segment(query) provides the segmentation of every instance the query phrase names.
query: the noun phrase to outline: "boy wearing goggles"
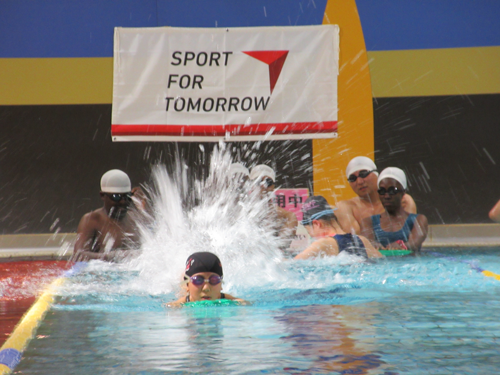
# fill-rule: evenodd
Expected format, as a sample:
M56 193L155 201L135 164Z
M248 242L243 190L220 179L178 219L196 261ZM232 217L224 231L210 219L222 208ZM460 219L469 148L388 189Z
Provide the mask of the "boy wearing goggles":
M78 261L84 261L95 259L114 261L132 255L127 249L133 247L137 248L139 243L139 235L134 220L128 212L131 207L144 211L146 204L145 195L139 187L131 188L130 180L127 174L120 170L115 169L107 172L101 177L101 190L100 195L103 202L103 207L84 215L79 224L77 231L77 239L74 247L73 260Z
M377 183L378 175L377 168L374 162L367 157L360 156L352 159L349 163L346 169L347 181L352 189L358 197L338 202L338 214L339 222L344 231L354 233L360 233L360 226L363 219L385 211L377 191ZM405 194L403 198L402 205L407 212L416 213L417 209L414 201L409 194Z
M361 233L367 237L376 248L390 250L411 250L415 252L420 251L421 246L427 236L428 226L427 218L421 214L416 214L405 211L402 202L405 195L407 184L406 175L401 169L394 167L390 167L383 170L378 179L378 193L384 209L383 213L379 214L363 219L361 226Z
M223 272L221 263L219 259L215 254L208 252L198 252L189 256L186 262L186 266L184 280L187 291L185 296L174 302L167 305L167 307L178 307L184 303L188 302L207 301L212 301L222 299L234 300L240 302L245 302L245 301L222 292L222 286Z

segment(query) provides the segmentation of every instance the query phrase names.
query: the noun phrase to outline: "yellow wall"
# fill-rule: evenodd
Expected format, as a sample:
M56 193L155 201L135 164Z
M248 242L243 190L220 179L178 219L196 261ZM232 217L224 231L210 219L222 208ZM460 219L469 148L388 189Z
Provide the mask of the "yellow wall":
M347 164L353 157L363 155L374 159L374 137L372 93L369 67L364 38L356 5L355 0L329 0L325 12L323 24L337 24L340 28L340 73L338 79L338 139L313 140L313 164L314 194L323 195L333 206L340 200L347 199L355 196L347 182L345 174L345 168Z

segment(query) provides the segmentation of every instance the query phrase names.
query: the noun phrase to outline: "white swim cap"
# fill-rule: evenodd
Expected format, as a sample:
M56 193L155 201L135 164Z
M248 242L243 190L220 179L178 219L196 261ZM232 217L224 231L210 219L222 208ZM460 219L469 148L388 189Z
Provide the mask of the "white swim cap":
M240 163L232 163L229 168L229 172L230 176L231 176L235 174L241 174L249 177L250 175L249 169Z
M264 164L259 164L261 165L258 165L253 168L252 169L250 173L250 178L251 180L255 180L264 176L267 176L271 178L275 181L276 177L275 171L270 167Z
M107 193L127 193L131 192L131 183L129 178L127 174L119 169L114 169L107 172L102 176L101 181L101 191Z
M370 158L363 156L359 156L352 159L347 166L346 171L346 173L347 177L348 177L355 172L361 170L366 170L370 171L378 169L377 168L375 164ZM378 172L373 172L374 174L378 176Z
M386 178L391 178L399 182L406 191L407 187L407 180L404 171L396 167L388 167L381 172L379 177L378 180L377 186L379 186L381 181Z

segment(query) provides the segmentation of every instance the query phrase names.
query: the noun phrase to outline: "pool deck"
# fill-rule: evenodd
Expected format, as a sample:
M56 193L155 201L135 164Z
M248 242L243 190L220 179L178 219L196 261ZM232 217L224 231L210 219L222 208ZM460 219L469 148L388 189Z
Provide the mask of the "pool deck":
M76 233L59 233L57 234L30 234L8 235L0 235L0 262L37 259L50 260L54 260L69 259L72 253ZM444 247L448 248L495 247L500 247L500 224L455 224L453 225L430 225L428 236L423 245L424 250L428 248Z

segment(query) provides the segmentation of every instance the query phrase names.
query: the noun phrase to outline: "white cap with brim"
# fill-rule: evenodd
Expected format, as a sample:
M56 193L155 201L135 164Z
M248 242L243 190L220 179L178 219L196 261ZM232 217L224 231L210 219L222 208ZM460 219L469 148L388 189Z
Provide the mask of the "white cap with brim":
M249 177L250 176L250 172L249 171L246 167L239 163L234 163L230 165L229 169L229 173L231 176L235 174L241 174Z
M253 168L252 169L250 173L250 178L251 180L255 180L264 176L267 176L271 178L275 181L276 177L275 171L270 167L266 165L262 164L261 164L259 165L258 165Z
M131 183L129 178L127 174L119 169L114 169L107 172L102 176L101 181L101 191L105 193L127 193L131 192Z
M357 171L364 170L373 171L371 170L376 170L377 168L375 164L370 158L363 156L359 156L352 159L347 166L346 171L347 178L348 177L352 174ZM378 176L378 172L373 172L374 174Z
M381 172L379 177L378 180L377 186L379 186L381 181L386 178L391 178L399 182L406 191L407 187L407 180L404 171L396 167L388 167Z

